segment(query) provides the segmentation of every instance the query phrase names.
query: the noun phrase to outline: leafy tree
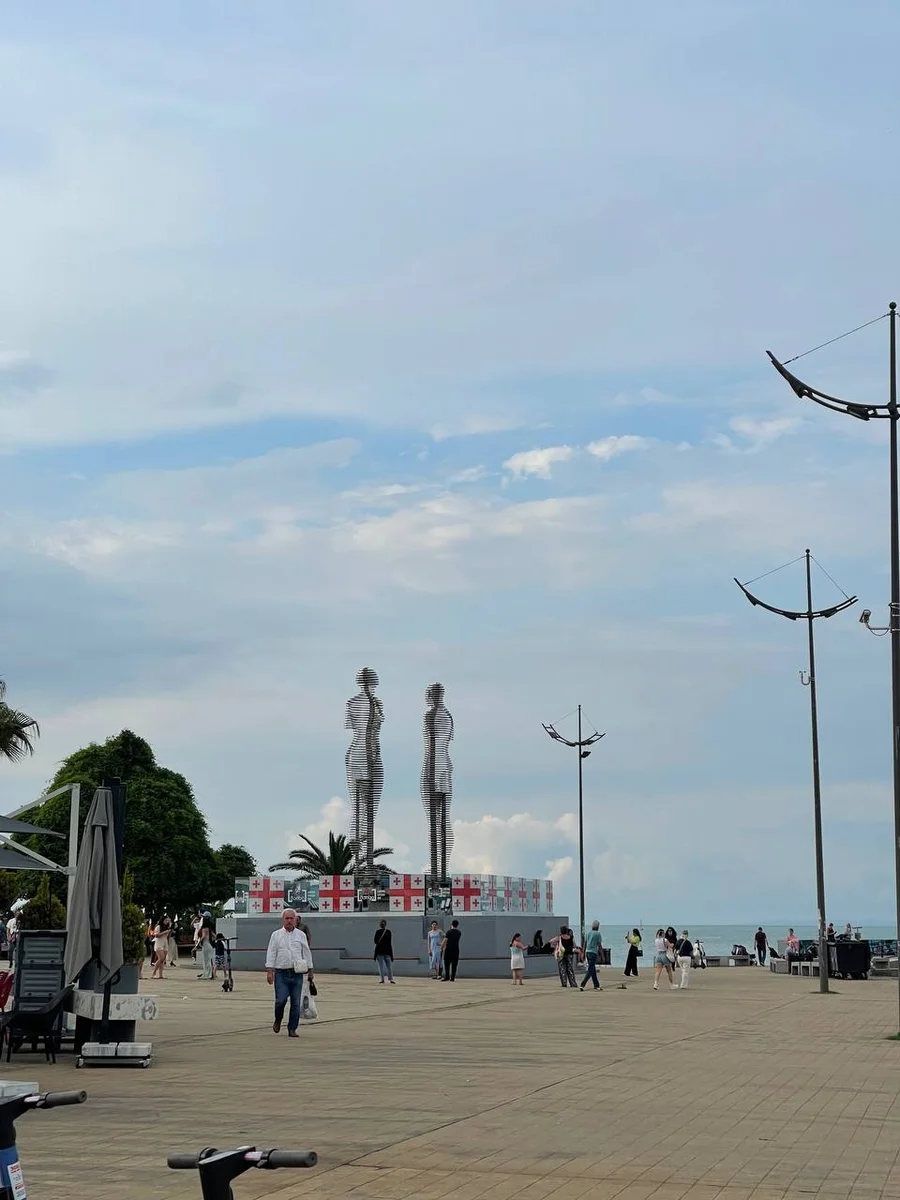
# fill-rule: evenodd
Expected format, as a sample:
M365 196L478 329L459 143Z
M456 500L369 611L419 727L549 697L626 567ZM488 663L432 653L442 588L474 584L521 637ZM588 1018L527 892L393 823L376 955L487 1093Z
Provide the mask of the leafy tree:
M145 941L147 926L142 910L134 901L134 880L132 874L126 869L121 888L121 902L123 957L125 963L138 964L146 957L146 945Z
M34 752L34 740L41 735L37 721L23 712L11 708L5 701L6 683L0 678L0 758L5 758L12 762L19 761Z
M234 880L238 878L251 877L257 875L257 863L246 847L226 843L213 852L213 866L205 894L212 903L220 904L231 899L234 895Z
M18 913L18 927L22 929L40 929L59 930L66 928L66 909L57 897L52 895L50 889L50 878L47 873L43 873L34 896Z
M94 743L73 753L64 761L48 788L49 792L69 783L81 783L79 839L96 787L117 777L128 786L124 838L125 866L134 876L134 901L154 914L192 906L202 899L215 864L206 822L195 801L190 785L183 775L158 765L150 745L131 731L125 730L101 744ZM32 811L24 818L63 834L68 830L70 799L68 793L47 801ZM59 855L58 841L34 834L27 842L34 849L52 859Z
M25 894L22 889L23 885L23 876L32 874L28 872L0 871L0 915L6 914L17 899Z
M303 878L313 878L323 875L348 874L352 872L356 859L356 842L342 834L330 832L328 850L324 851L303 834L299 835L307 845L289 852L290 861L273 864L269 871L297 870ZM380 874L391 874L391 867L379 859L393 853L393 848L381 847L373 851L374 867Z

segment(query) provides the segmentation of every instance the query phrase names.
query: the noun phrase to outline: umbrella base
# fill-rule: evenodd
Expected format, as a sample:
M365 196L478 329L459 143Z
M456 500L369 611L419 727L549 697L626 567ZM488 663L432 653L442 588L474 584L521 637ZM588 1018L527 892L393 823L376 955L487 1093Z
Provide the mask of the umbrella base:
M152 1059L152 1042L107 1042L85 1042L76 1061L76 1067L81 1068L85 1066L139 1066L145 1068L150 1066Z

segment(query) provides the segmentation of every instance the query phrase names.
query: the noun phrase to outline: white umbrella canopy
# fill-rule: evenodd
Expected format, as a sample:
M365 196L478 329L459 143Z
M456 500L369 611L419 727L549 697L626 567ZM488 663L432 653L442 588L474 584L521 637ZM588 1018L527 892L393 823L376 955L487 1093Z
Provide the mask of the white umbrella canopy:
M85 824L67 919L68 934L65 957L66 979L72 983L92 959L98 960L98 983L103 984L122 967L124 959L122 944L121 907L115 841L113 798L111 788L101 787L96 790Z

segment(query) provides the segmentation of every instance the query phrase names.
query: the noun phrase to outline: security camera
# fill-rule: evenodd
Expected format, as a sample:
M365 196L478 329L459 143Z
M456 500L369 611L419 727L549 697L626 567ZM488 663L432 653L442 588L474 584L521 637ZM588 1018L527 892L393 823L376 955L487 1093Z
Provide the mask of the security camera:
M867 609L864 609L861 614L859 620L861 624L868 626L870 620L871 614L871 610Z

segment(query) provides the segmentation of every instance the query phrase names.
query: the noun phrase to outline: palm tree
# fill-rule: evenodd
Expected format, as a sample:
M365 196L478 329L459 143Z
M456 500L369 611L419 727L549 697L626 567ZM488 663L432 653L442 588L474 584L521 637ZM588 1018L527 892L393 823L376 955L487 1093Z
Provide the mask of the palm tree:
M6 683L0 678L0 757L15 762L34 752L33 740L41 734L37 721L26 714L13 709L7 705L4 699L6 692Z
M329 843L327 853L304 835L299 835L306 846L290 851L289 859L293 861L277 863L270 866L269 871L298 870L302 878L316 878L321 876L351 874L356 861L357 849L355 841L342 834L329 833ZM394 853L393 848L381 847L373 851L374 869L382 874L390 874L391 870L388 864L378 860Z

